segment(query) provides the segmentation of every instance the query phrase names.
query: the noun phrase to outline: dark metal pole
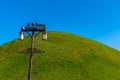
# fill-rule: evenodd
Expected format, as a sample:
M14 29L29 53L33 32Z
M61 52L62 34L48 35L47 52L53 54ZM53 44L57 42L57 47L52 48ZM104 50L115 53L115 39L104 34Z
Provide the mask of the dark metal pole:
M31 39L32 37L31 46L31 50L30 57L29 70L28 76L28 80L31 80L32 78L32 58L34 51L34 31L32 31L32 35Z

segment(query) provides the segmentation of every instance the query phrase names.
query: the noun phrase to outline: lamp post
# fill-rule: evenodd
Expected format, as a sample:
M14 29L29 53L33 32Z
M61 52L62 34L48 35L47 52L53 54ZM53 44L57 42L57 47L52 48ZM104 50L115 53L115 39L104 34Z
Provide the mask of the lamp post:
M28 80L31 80L32 78L32 59L34 51L34 42L35 32L39 32L37 33L42 32L42 40L47 40L47 33L45 27L45 25L43 24L39 24L35 23L37 24L32 23L30 24L28 23L26 27L22 27L21 29L20 36L20 40L23 40L24 38L24 32L27 32L30 36L32 40L31 43L31 50L29 64L29 69L28 76ZM30 32L32 33L29 33Z

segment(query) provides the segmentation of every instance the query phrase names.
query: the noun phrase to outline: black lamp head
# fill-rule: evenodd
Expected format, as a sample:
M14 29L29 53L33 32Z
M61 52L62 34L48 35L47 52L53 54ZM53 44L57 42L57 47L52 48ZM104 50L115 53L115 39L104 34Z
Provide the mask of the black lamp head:
M38 23L36 23L36 26L38 26Z
M33 23L30 24L33 26L35 26L35 24Z
M30 23L27 23L27 27L31 26L30 25Z

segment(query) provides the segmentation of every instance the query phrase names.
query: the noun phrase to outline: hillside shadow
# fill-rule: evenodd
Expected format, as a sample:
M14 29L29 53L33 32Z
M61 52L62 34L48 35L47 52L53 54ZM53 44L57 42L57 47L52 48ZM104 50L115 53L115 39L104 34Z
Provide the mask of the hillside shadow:
M27 48L25 49L17 52L20 54L30 54L31 52L31 48ZM36 54L41 53L39 54L45 53L45 51L38 49L34 48L34 52L33 53L35 54L38 53Z

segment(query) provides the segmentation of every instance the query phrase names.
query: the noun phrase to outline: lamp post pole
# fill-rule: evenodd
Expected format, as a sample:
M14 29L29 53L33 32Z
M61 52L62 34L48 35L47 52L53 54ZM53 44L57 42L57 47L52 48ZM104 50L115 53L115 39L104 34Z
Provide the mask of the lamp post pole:
M31 80L32 76L32 58L34 51L34 30L32 33L31 39L32 37L31 46L31 51L30 58L29 63L30 61L29 66L28 79L29 80Z
M20 36L20 40L23 40L24 38L24 32L27 32L31 37L31 50L29 62L29 69L28 76L28 80L31 80L32 78L32 61L34 50L34 42L35 32L42 32L42 40L47 40L47 33L45 29L45 25L43 24L36 24L36 27L32 22L32 26L30 26L30 23L29 25L28 23L26 27L22 27L21 29ZM32 34L31 34L28 32L32 32Z

